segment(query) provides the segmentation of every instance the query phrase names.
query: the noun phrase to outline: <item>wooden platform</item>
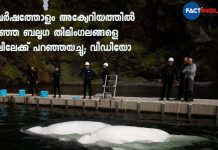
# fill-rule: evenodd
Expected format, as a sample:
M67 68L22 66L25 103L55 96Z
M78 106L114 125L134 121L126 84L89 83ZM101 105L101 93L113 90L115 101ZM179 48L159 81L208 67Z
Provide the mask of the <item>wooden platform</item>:
M147 112L159 113L163 115L167 113L178 114L182 114L187 115L190 119L192 115L207 116L214 116L218 121L218 100L206 99L195 99L194 102L170 101L159 101L158 98L138 97L119 97L103 99L99 96L95 96L91 99L81 99L82 96L68 95L64 95L60 98L53 98L50 94L48 98L44 98L33 96L28 95L24 97L20 97L16 94L9 94L5 97L0 97L0 103L11 104L16 104L35 105L39 106L58 107L63 107L67 109L70 109L74 107L78 107L84 109L82 110L88 109L92 109L98 111L102 109L110 111L116 111L114 112L125 111L132 111L137 113L135 114Z

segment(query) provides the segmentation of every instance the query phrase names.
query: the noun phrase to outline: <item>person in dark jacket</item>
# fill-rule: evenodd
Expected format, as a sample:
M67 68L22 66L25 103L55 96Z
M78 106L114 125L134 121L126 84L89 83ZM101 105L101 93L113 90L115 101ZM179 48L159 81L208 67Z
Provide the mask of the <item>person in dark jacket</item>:
M181 67L179 71L179 80L180 80L178 88L178 94L176 99L174 100L181 100L182 97L184 97L184 82L185 74L182 72L185 67L187 66L188 58L189 57L184 57L183 61L183 65Z
M85 68L82 69L80 74L84 81L84 92L83 90L84 94L83 92L84 96L83 99L87 98L86 97L86 93L88 87L89 90L89 99L91 99L92 94L92 90L91 81L94 77L95 75L94 71L90 69L90 65L89 62L85 62Z
M178 80L177 71L176 67L173 65L174 61L174 59L173 58L169 58L168 61L168 65L164 66L161 71L161 81L163 84L161 96L160 100L163 100L164 98L165 92L167 89L167 97L166 95L167 100L170 100L170 95L172 86L175 79L176 79L176 81Z
M38 82L38 77L37 72L36 72L34 67L31 67L31 69L28 74L27 77L28 83L30 87L30 90L33 97L34 94L34 92L35 90L38 95L38 90L37 86Z
M104 88L105 84L107 85L105 86L108 86L110 78L109 74L108 65L109 67L108 63L104 63L103 66L102 74L101 75L103 83L102 84ZM106 90L104 91L109 92L109 89L107 88L104 89ZM107 79L106 81L106 77L107 75Z
M102 77L103 85L105 85L106 75L107 77L106 85L108 85L108 81L110 80L110 76L108 76L109 74L108 65L109 67L108 63L104 63L103 65L103 69L101 77Z
M54 72L53 73L53 82L54 96L53 96L55 99L56 95L56 91L58 91L59 97L60 99L61 97L60 82L61 74L60 69L57 67L56 67Z

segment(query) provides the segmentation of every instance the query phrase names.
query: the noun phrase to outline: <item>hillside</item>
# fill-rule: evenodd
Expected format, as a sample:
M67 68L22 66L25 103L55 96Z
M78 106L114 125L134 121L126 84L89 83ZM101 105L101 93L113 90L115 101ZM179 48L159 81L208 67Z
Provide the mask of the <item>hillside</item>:
M88 52L85 56L81 57L76 53L60 52L30 52L26 53L22 52L0 52L0 83L21 83L26 81L25 74L30 66L35 66L38 70L41 82L50 82L50 74L54 66L61 66L63 74L63 83L72 83L79 79L79 72L85 61L89 61L97 74L101 72L101 64L107 61L110 65L110 70L122 76L131 77L141 77L147 79L154 79L159 77L159 72L168 57L173 56L176 60L175 64L179 67L184 56L192 56L198 66L197 81L211 81L218 82L217 75L218 77L217 59L218 55L217 51L218 37L218 15L202 16L193 22L185 20L182 13L182 8L186 1L182 0L122 0L118 1L112 0L85 0L81 1L77 0L49 0L49 9L46 13L52 14L57 16L62 13L71 14L88 14L94 11L105 14L109 13L112 14L118 13L121 11L128 13L133 10L136 15L136 21L131 23L113 22L89 23L73 22L63 24L58 21L49 26L39 23L14 23L0 22L1 29L12 28L17 28L20 30L31 28L48 28L51 30L63 26L67 27L72 26L78 29L86 28L93 29L118 29L120 33L118 43L128 43L132 44L133 48L132 52L126 53L120 52L115 53L109 52L105 53L99 52L92 53ZM100 41L103 43L109 43L112 39L104 37L98 38L71 37L60 38L48 37L38 40L34 37L28 38L24 37L14 38L10 38L0 37L0 41L4 41L8 43L24 43L29 40L32 44L41 43L47 44L52 43L82 43L86 45ZM1 14L7 10L11 13L21 13L25 14L32 13L44 13L43 6L43 2L39 0L34 1L28 0L0 0ZM205 2L201 1L201 6L218 8L218 3L212 1Z

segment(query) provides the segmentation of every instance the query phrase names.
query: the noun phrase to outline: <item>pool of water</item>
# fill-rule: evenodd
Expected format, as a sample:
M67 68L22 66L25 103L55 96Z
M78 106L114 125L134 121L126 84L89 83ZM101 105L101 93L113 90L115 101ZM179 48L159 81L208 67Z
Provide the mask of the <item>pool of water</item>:
M162 86L156 86L138 85L131 85L127 86L118 86L117 89L116 95L119 96L124 96L145 97L160 97L161 91ZM218 99L218 87L216 86L202 86L196 85L194 88L194 94L195 98L208 99ZM83 86L81 85L62 85L61 88L62 94L73 95L82 95L83 93ZM27 86L17 87L1 86L1 88L5 88L9 90L8 91L13 93L17 93L18 89L21 88L25 88L29 93L29 89ZM45 89L49 91L51 95L53 92L53 87L50 85L41 85L38 87L40 91ZM103 92L102 91L101 85L93 85L93 94L99 93ZM171 97L176 97L177 95L177 88L175 87L174 86L171 93Z
M174 147L173 150L177 149L182 150L191 150L195 149L202 150L218 150L218 126L213 118L202 119L196 118L189 121L184 117L180 116L177 119L176 116L166 116L164 120L161 120L159 114L143 114L138 116L134 113L121 113L117 114L112 112L100 112L96 113L95 111L88 110L84 112L80 109L76 109L74 108L67 111L61 108L53 108L29 106L17 105L0 105L0 145L1 149L8 150L16 149L17 150L58 150L62 149L67 150L100 150L109 149L111 148L94 147L84 146L74 142L62 142L54 139L39 137L40 136L27 135L19 131L23 128L27 128L40 125L41 126L45 126L56 123L67 121L76 121L80 120L87 121L97 121L111 124L112 125L123 125L154 128L161 129L171 134L182 135L188 135L204 137L208 139L207 141L196 143L186 146ZM165 149L160 147L158 149Z

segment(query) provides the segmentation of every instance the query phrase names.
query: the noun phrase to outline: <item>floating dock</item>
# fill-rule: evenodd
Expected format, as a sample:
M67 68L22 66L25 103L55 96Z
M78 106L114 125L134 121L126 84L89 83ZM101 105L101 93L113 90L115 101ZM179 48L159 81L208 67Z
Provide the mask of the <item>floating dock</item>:
M218 120L218 100L206 99L196 99L192 102L174 101L159 101L158 98L138 97L120 97L101 99L101 96L95 96L91 99L81 99L82 96L64 95L60 98L52 98L52 95L50 95L46 98L35 96L26 95L25 97L20 97L16 94L9 94L5 97L0 97L0 103L7 104L17 104L34 105L38 106L57 107L62 107L66 109L70 109L74 107L78 107L84 110L88 109L92 109L96 111L105 110L117 112L125 111L126 112L131 111L137 114L149 112L154 113L160 113L161 115L168 114L180 114L187 115L188 118L191 118L192 115L207 116L212 116Z

